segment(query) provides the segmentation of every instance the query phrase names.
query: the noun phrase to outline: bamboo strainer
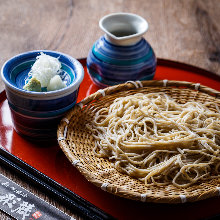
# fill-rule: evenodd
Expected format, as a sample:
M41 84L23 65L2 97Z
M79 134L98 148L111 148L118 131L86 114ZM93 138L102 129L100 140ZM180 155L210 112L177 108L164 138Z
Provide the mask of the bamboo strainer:
M94 147L94 140L90 132L86 127L86 123L92 120L95 108L107 107L112 103L115 98L123 96L130 95L137 93L151 93L164 92L179 103L185 103L189 101L195 101L203 103L207 101L213 103L209 108L214 110L216 104L220 109L220 92L199 84L185 82L161 80L162 81L133 81L103 89L87 97L79 103L71 110L66 115L59 124L57 133L59 144L61 148L71 163L84 175L86 179L107 192L123 197L144 202L169 203L177 203L192 202L220 195L220 178L198 183L186 188L177 188L171 184L166 186L145 186L143 182L118 172L111 164L111 162L107 159L96 157L92 150Z

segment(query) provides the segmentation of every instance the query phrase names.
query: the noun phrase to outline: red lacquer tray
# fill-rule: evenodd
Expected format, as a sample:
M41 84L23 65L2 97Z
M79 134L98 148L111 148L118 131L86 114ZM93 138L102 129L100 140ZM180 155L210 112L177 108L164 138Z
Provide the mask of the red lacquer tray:
M4 91L0 95L0 145L11 153L72 191L106 212L118 219L189 219L197 219L208 218L220 214L220 197L217 197L193 203L177 204L163 204L143 203L118 197L103 191L86 180L72 164L67 159L58 145L41 147L24 139L16 133L13 129L10 112ZM217 90L220 90L220 77L212 73L196 67L172 61L158 59L158 65L154 79L159 80L163 79L172 80L189 81L202 84ZM84 67L85 71L85 77L81 85L79 92L78 101L98 90L99 88L92 83L86 70L86 59L80 59L80 61Z

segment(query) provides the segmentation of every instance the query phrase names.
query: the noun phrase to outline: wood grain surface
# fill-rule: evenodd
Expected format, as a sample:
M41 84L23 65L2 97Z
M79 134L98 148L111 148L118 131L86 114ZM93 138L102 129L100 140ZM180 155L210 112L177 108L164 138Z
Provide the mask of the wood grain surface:
M47 49L60 51L71 55L76 58L86 57L93 43L103 34L98 25L99 19L108 13L119 12L129 12L138 14L145 18L149 23L149 29L144 36L154 48L157 57L175 60L201 67L220 75L220 5L219 0L147 0L115 0L107 1L103 4L102 0L41 0L0 0L0 28L1 32L0 37L0 66L10 57L19 53L26 51L38 49ZM0 90L4 89L2 83L0 83Z
M0 67L9 58L19 53L37 49L46 49L55 50L66 53L76 58L86 57L94 42L103 34L98 25L99 19L107 14L115 12L126 12L135 13L145 18L149 24L149 29L144 36L153 47L157 57L179 61L197 66L213 72L220 75L220 0L113 0L109 1L97 0L8 0L0 0ZM38 195L51 202L61 209L65 209L62 205L57 203L30 186L27 187L33 191ZM0 172L26 186L20 179L6 170L0 167ZM0 212L0 219L4 220L10 218L5 214ZM2 81L0 79L0 92L4 89Z

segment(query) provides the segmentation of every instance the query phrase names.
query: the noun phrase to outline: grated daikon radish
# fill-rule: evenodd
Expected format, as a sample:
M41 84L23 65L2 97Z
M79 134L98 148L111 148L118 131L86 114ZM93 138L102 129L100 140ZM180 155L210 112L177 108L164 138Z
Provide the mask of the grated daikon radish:
M65 83L64 83L59 75L55 75L53 78L52 77L47 87L47 91L52 91L61 89L67 86L66 85Z
M30 75L40 81L42 87L47 87L52 77L53 77L61 72L61 64L58 59L48 55L41 53L36 59L35 63L33 65L29 74Z

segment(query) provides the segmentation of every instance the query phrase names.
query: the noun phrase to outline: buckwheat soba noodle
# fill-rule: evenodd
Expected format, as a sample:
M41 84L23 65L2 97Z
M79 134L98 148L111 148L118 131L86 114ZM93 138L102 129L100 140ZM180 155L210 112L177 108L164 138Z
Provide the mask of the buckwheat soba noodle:
M149 184L164 185L171 183L178 187L187 187L201 180L205 180L219 177L220 173L220 113L218 105L215 111L211 111L207 106L211 103L203 104L195 102L188 102L185 104L179 104L174 101L164 93L159 93L143 94L139 93L134 95L118 98L107 108L102 108L97 111L91 123L87 124L88 129L92 131L95 141L94 153L99 157L106 157L113 161L115 167L118 171L139 179L147 185Z

